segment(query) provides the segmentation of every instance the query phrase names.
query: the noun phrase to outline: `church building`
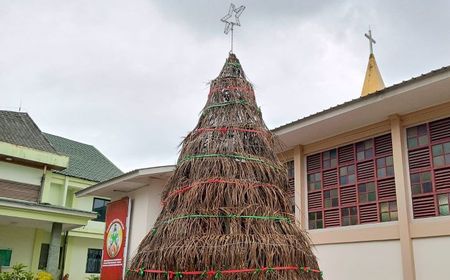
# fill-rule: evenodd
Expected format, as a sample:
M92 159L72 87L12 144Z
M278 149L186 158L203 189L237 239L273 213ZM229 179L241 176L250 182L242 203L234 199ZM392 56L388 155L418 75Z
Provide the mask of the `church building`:
M449 211L450 199L450 67L444 67L386 88L371 48L365 79L360 97L271 130L284 144L278 151L279 157L286 163L292 188L293 209L297 220L310 237L325 279L402 279L409 280L448 279L447 263L450 258L450 219ZM127 248L123 259L130 260L142 239L151 229L161 209L160 201L163 187L174 170L175 166L161 166L141 169L130 172L82 190L77 193L77 197L94 196L109 197L114 201L129 198L128 225L125 243ZM372 43L371 32L367 36Z

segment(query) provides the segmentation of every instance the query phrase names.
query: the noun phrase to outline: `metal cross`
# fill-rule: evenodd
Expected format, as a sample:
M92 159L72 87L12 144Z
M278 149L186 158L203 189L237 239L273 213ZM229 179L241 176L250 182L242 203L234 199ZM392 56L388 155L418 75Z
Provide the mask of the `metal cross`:
M231 4L227 15L226 15L220 20L226 24L225 26L224 33L228 34L231 29L231 48L230 53L234 52L233 51L233 36L234 26L240 26L240 23L239 18L242 13L245 9L245 6L242 5L238 8L236 8L234 4Z
M367 33L365 33L365 37L369 40L370 48L370 54L373 54L373 44L376 44L376 42L373 38L371 33L371 29L369 27L369 31L367 35Z

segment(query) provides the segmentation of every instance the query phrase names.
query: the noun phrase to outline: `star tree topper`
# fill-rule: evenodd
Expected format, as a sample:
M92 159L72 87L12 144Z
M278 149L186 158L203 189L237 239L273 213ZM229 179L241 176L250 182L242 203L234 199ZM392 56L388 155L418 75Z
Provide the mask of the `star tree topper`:
M234 52L233 51L233 36L234 26L240 26L240 23L239 18L242 13L245 9L245 6L241 5L238 9L234 4L231 4L227 15L226 15L220 20L226 24L225 26L224 33L228 34L231 29L231 48L230 53Z

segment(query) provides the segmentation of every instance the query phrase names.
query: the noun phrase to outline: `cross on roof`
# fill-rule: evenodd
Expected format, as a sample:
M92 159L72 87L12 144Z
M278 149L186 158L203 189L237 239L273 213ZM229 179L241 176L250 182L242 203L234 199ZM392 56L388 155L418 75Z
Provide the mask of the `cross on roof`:
M367 33L365 33L365 37L369 40L370 48L370 54L373 54L373 44L376 44L376 42L373 38L371 33L371 29L369 27L369 31L367 35Z

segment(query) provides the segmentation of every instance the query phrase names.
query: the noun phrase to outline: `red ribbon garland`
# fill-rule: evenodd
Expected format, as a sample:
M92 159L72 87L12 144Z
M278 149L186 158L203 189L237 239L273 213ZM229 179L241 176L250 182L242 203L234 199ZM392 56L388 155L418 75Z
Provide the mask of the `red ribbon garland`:
M195 187L196 186L203 184L214 183L226 183L239 185L243 185L246 184L235 180L228 180L216 178L217 179L211 179L204 181L199 181L194 183L190 185L187 185L183 187L168 194L167 198L161 202L161 205L166 205L168 200L173 196L177 195L178 194L183 193ZM255 188L258 187L275 187L275 185L271 184L251 183L250 182L251 187Z
M249 129L233 127L220 127L216 128L199 128L194 131L197 133L212 131L217 131L222 133L226 133L229 131L251 132L256 133L260 133L265 134L263 133L271 134L267 131L263 130Z
M187 271L181 272L169 271L149 269L131 269L128 271L138 272L143 271L147 273L163 274L167 274L169 279L173 279L177 274L186 275L204 275L205 273L210 277L214 276L215 274L219 272L222 274L246 273L256 272L260 271L265 272L269 270L277 271L299 270L299 269L305 272L310 272L321 273L323 272L317 269L312 269L308 267L286 266L284 267L263 267L259 269L257 268L238 269L228 270L220 270L214 271L216 270L204 271Z

